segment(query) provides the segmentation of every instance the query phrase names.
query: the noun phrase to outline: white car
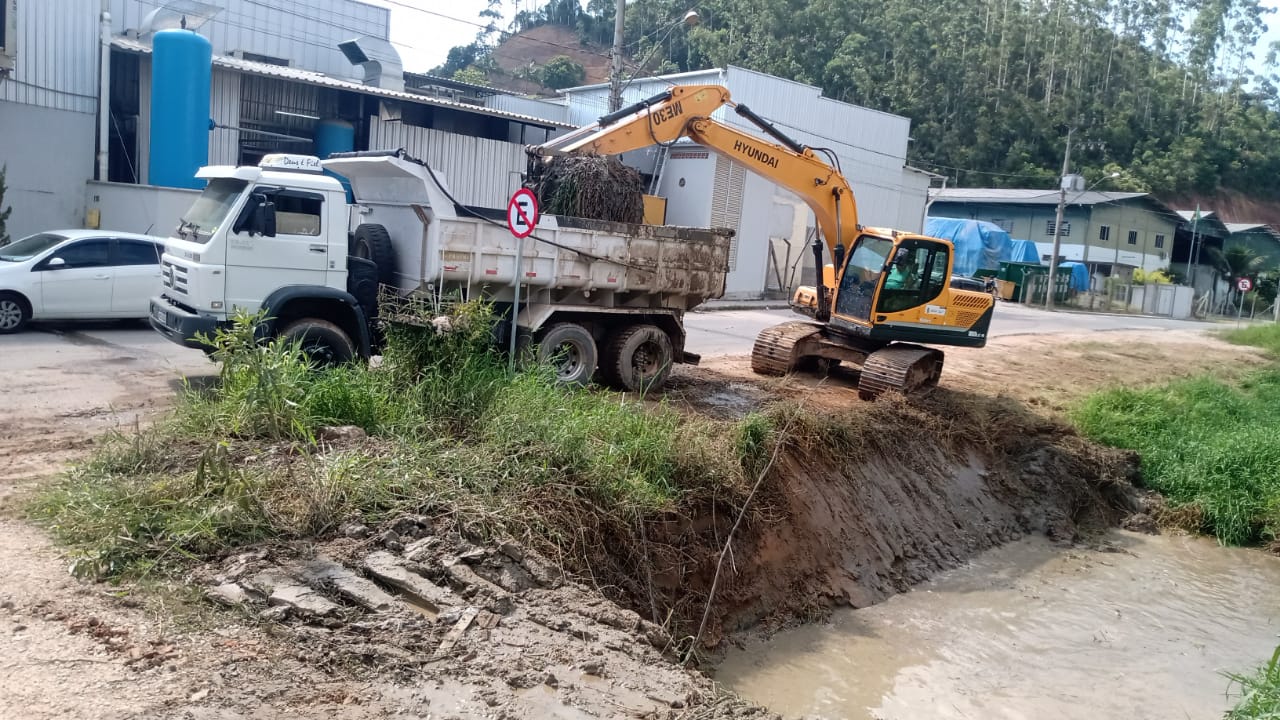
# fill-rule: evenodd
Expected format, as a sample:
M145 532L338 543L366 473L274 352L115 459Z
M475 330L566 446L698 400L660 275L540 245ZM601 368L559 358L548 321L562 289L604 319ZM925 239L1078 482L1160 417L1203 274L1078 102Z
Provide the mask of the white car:
M157 293L161 285L160 257L163 252L163 240L152 236L100 230L60 230L39 233L0 247L0 333L11 333L22 329L29 320L146 319L149 313L149 298Z

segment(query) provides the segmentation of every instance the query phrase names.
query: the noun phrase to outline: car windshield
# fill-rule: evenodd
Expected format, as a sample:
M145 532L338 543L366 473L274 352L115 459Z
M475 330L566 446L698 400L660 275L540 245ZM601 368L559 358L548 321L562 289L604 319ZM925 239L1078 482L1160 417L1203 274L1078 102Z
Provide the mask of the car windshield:
M192 206L182 218L178 230L180 236L194 229L195 233L211 236L225 221L236 201L247 185L247 181L228 178L218 178L212 180Z
M0 261L11 262L22 262L38 255L66 240L66 236L50 233L40 233L22 239L5 246L0 247Z

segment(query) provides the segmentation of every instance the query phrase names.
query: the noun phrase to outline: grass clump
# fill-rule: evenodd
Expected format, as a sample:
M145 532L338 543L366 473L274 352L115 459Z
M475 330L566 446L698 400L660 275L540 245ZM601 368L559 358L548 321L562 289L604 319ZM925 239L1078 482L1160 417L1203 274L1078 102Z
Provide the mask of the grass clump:
M1109 445L1132 449L1139 452L1145 482L1175 504L1197 506L1203 517L1203 528L1225 544L1240 545L1275 539L1280 532L1280 408L1280 369L1275 368L1251 375L1236 387L1208 377L1178 381L1162 387L1138 390L1116 389L1092 395L1075 413L1075 421L1087 436Z
M1280 647L1278 647L1268 663L1250 675L1229 675L1232 685L1239 688L1239 701L1225 716L1226 720L1269 720L1280 717Z
M1234 344L1255 346L1265 349L1270 355L1280 358L1280 324L1271 323L1223 331L1220 335L1227 341Z
M540 534L547 544L582 543L581 518L601 526L625 526L645 514L669 511L713 484L730 500L744 473L732 439L742 434L709 421L692 422L664 405L652 407L620 395L560 387L547 369L532 366L512 372L492 341L493 316L483 304L461 304L420 326L388 326L382 363L311 369L296 345L255 338L255 318L244 316L211 340L222 367L218 381L208 388L188 387L171 414L150 428L107 436L90 458L37 498L32 512L73 548L79 573L112 579L174 569L185 560L215 557L238 546L267 539L322 536L349 518L375 522L398 513L445 512L472 526L521 535ZM359 425L369 436L324 441L326 426Z

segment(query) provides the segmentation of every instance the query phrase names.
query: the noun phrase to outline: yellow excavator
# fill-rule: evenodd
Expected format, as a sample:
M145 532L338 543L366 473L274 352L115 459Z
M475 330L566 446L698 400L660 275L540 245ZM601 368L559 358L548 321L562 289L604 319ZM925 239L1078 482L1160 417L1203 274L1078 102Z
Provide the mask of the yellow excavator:
M530 149L532 174L556 156L573 153L616 154L653 145L669 145L684 137L740 164L801 197L814 212L819 233L813 243L815 267L822 268L818 287L798 287L790 307L812 319L779 324L758 334L752 353L752 369L759 374L778 375L809 369L827 370L843 361L861 366L858 393L867 400L887 391L910 393L937 385L945 358L941 351L916 344L980 347L985 345L995 302L990 294L951 287L954 249L949 241L917 234L859 226L855 197L832 152L800 144L745 106L733 102L727 89L716 85L676 86L643 101L601 117L598 122ZM712 118L712 113L726 106L778 142L771 142ZM825 261L824 246L832 261Z

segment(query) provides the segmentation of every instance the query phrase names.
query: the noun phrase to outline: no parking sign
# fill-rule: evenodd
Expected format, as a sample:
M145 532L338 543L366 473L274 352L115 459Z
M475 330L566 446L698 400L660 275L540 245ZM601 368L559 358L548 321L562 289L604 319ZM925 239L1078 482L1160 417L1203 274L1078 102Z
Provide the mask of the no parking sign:
M532 233L539 219L539 211L536 197L530 189L522 188L514 193L508 204L507 213L508 226L513 235L517 238L525 238Z

